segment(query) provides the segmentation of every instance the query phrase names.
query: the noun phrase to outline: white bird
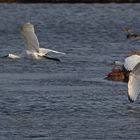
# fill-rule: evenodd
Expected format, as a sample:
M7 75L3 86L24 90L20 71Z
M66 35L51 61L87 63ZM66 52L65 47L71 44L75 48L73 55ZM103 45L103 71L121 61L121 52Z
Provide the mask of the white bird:
M13 59L15 59L23 57L30 57L34 59L40 59L45 58L54 60L59 61L59 59L55 58L48 57L47 55L49 52L56 53L60 54L65 55L65 53L49 49L44 48L40 48L39 42L37 37L35 33L34 26L30 23L28 22L21 26L21 34L25 43L26 49L25 53L19 54L20 55L12 54L8 54L7 57Z
M127 71L131 71L129 75L128 86L128 98L130 102L134 102L137 98L137 97L140 92L140 56L138 55L133 55L131 56L130 56L126 58L125 59L124 63L117 61L115 61L115 65L121 66Z
M125 59L124 63L124 67L127 71L131 71L129 75L128 86L128 98L130 102L134 102L137 98L137 97L140 92L140 56L138 55L132 55L126 58Z
M140 63L138 63L134 68L132 71L132 73L131 71L129 75L128 88L128 98L130 102L134 102L137 98L137 97L140 92Z

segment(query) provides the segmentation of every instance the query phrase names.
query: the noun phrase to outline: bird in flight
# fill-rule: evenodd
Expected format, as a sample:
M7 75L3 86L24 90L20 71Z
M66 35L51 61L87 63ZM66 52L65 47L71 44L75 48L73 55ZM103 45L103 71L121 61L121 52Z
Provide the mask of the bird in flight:
M65 55L65 53L49 49L45 48L41 48L36 34L35 35L34 25L29 22L24 24L21 27L21 34L26 47L26 49L23 53L16 55L18 54L11 54L11 53L3 57L7 57L12 59L16 59L24 57L26 57L34 59L40 59L44 58L53 60L57 61L61 61L57 58L53 58L48 56L49 53L52 52L50 53L55 53L63 55Z

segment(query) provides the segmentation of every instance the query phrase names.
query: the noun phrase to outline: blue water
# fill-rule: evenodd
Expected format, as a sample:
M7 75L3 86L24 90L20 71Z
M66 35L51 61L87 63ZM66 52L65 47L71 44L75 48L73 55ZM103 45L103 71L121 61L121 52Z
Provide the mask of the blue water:
M131 50L140 50L140 42L136 40L128 40L123 30L126 27L131 26L135 31L140 32L140 4L108 4L104 5L96 4L35 4L0 4L0 56L14 52L18 53L24 50L24 44L20 35L20 26L24 23L30 21L35 27L41 46L64 52L68 55L60 57L61 62L56 62L49 60L38 60L22 59L16 60L0 59L0 140L90 140L98 139L103 140L123 140L127 139L134 140L140 139L140 96L135 103L130 104L127 98L127 83L113 82L104 80L105 75L113 68L110 64L113 60L123 60Z

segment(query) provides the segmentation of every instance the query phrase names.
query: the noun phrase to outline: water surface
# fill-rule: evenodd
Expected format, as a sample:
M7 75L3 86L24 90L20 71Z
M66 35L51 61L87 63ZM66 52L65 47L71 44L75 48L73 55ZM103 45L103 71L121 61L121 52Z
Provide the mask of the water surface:
M133 40L127 40L123 29L128 26L132 26L135 31L140 32L140 5L138 4L123 4L125 5L113 4L100 5L96 4L48 4L0 4L0 57L10 52L20 52L24 49L24 45L20 36L20 25L29 21L33 23L40 42L41 46L48 48L66 52L66 56L60 58L60 63L49 60L42 60L40 61L24 59L16 60L0 59L0 140L22 140L26 139L45 140L87 140L100 139L104 140L125 139L140 139L140 97L135 103L130 104L127 98L127 83L113 82L104 80L105 75L113 68L110 64L113 60L123 60L129 51L135 49L139 49L139 41Z

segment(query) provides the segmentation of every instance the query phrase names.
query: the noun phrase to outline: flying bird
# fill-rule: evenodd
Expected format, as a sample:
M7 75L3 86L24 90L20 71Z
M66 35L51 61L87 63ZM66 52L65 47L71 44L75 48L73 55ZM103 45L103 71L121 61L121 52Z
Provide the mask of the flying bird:
M126 70L123 72L125 75L125 71L128 72L130 72L128 76L128 98L130 102L134 102L137 98L137 97L140 92L140 55L134 55L130 56L126 58L125 57L124 65L121 66Z
M29 57L35 59L40 59L44 58L53 60L58 61L60 60L57 58L53 58L48 56L48 53L52 52L53 53L62 54L60 55L65 55L65 53L49 49L44 48L40 48L40 45L36 34L35 33L34 27L33 24L32 24L28 22L28 23L23 24L21 27L21 34L23 38L26 48L26 51L25 52L18 55L14 54L9 54L3 57L7 57L13 59L17 59L23 57Z
M115 65L120 66L121 66L121 69L113 69L108 75L107 79L117 81L128 81L128 98L130 102L134 102L137 98L137 97L140 92L140 55L132 55L130 56L125 58L124 63L123 62L115 61Z

